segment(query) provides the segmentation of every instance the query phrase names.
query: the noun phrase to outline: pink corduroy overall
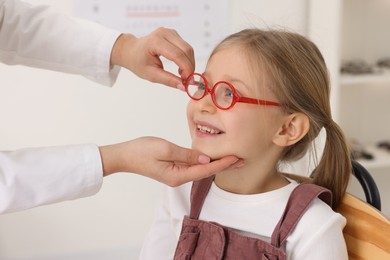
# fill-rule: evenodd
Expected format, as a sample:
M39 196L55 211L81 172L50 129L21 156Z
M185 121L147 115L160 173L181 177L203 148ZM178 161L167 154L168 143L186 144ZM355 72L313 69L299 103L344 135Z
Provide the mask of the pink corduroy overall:
M185 216L183 222L181 233L175 253L174 260L219 260L223 259L230 260L243 260L247 259L252 260L256 259L263 260L281 260L286 259L286 254L284 250L284 244L288 236L292 231L312 201L317 197L321 199L329 205L331 205L332 195L330 191L322 187L311 184L301 184L296 187L291 194L287 203L285 210L273 232L270 243L257 238L245 236L229 228L214 222L209 222L198 219L205 199L213 181L214 177L209 178L194 182L191 191L191 203L190 216Z

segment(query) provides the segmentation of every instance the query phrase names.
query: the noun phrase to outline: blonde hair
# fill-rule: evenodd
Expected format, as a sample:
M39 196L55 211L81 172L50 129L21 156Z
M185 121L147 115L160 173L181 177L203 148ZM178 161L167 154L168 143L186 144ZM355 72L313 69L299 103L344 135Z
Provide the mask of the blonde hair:
M330 103L330 88L329 77L325 62L318 48L306 38L298 34L286 31L251 29L246 29L227 37L215 48L210 57L220 50L233 45L241 47L242 53L246 55L253 68L254 75L261 75L265 72L267 79L267 83L278 98L284 109L289 112L302 112L310 119L310 130L299 142L286 148L279 161L292 161L301 158L307 151L311 144L322 128L326 128L326 142L321 160L311 175L311 182L329 189L333 192L333 208L337 207L346 191L350 175L352 170L350 154L346 142L345 137L341 129L332 119Z

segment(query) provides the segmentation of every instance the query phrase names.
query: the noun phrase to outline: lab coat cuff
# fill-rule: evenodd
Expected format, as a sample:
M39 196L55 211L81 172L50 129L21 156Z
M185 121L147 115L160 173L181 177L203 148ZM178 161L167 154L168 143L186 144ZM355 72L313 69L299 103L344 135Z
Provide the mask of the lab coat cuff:
M90 196L96 194L101 188L103 181L103 168L99 148L95 145L92 144L88 145L84 145L84 149L85 171L87 174L83 184L81 186L81 194L76 194L75 198L79 197Z
M114 85L119 74L120 68L119 66L110 66L111 53L115 43L118 38L122 33L114 30L109 29L105 31L96 47L97 58L96 62L97 66L97 70L95 75L96 79L92 79L102 84L110 87Z

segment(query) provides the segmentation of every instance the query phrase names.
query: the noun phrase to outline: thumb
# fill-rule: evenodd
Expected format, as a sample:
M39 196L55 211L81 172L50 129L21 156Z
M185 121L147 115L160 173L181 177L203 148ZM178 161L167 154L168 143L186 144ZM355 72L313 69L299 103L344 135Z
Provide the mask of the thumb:
M171 158L167 158L167 160L172 161L183 163L190 165L199 164L207 164L211 161L210 157L199 152L195 150L190 149L181 147L174 144L171 148Z

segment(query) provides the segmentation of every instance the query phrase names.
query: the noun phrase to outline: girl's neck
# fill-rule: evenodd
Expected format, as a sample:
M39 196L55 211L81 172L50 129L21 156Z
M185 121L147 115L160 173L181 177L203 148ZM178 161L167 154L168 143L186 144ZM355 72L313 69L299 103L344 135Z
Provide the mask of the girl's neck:
M267 169L264 167L254 165L250 165L244 164L242 167L234 169L227 170L216 174L214 181L218 187L224 190L232 193L241 194L255 194L262 193L270 191L286 186L289 182L283 175L273 168Z

